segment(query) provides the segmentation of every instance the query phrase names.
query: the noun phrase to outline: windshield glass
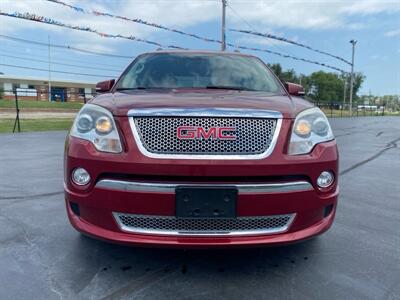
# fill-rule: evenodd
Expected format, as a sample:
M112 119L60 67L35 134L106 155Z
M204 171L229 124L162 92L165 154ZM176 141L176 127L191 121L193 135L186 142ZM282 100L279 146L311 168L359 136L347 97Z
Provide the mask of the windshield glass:
M130 89L165 88L215 88L259 91L263 91L275 94L285 93L273 75L265 65L258 59L254 57L246 56L223 54L171 53L155 53L139 56L123 75L117 86L117 90Z

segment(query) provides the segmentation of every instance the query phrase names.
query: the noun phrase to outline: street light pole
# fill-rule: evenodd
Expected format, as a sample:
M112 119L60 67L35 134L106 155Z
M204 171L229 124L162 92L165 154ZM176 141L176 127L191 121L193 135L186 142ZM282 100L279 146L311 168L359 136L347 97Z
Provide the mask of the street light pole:
M351 40L350 42L352 45L352 58L350 83L350 92L349 99L350 109L349 107L350 116L352 116L352 101L353 93L354 75L354 62L355 50L355 46L357 42L356 40Z
M347 82L347 78L346 73L343 73L344 83L343 98L343 106L345 109L346 100L346 96Z
M221 35L221 51L225 51L226 49L225 29L225 24L226 6L226 0L222 0L222 18Z

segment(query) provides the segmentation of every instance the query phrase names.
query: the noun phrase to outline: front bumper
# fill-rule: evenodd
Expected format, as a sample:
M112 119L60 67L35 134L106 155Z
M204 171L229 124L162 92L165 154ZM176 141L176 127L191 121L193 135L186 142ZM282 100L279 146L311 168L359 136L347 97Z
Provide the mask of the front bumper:
M180 247L187 248L213 248L261 246L271 246L286 245L306 240L321 234L328 230L331 226L335 216L336 204L329 216L301 230L287 232L279 234L257 236L235 237L204 237L166 236L148 235L127 233L117 230L112 230L95 225L77 216L72 212L67 200L66 202L67 212L70 222L75 229L84 234L95 238L109 242L125 245L156 247L167 247L176 248Z
M244 188L238 197L237 210L238 215L242 217L251 216L264 216L288 214L295 215L286 229L276 232L244 232L237 234L226 233L218 234L197 234L191 235L184 232L171 233L171 232L130 230L118 221L115 212L147 216L173 216L175 212L175 195L173 191L153 189L135 190L127 188L123 189L116 189L110 188L109 181L101 181L89 195L82 195L65 189L67 212L71 223L77 230L94 237L113 242L127 244L149 246L194 247L211 247L257 245L277 245L297 242L322 233L330 227L333 221L337 204L338 188L332 193L323 196L317 195L313 188L309 189L303 186L304 190L294 190L292 185L285 191L274 188L269 192L265 189L261 189L257 192L250 192ZM71 203L79 204L79 215L71 210ZM113 187L118 188L118 184ZM303 188L299 184L298 188Z
M320 234L329 229L334 219L339 191L336 180L333 186L323 191L316 186L316 179L322 171L329 170L337 177L338 171L338 155L336 141L331 141L317 145L310 154L295 156L285 155L287 145L285 139L279 139L274 150L268 158L256 160L223 160L157 159L144 156L138 149L132 138L125 138L123 142L125 151L120 154L101 153L95 150L91 143L80 139L69 137L66 144L65 157L65 195L67 211L70 222L79 232L101 239L112 242L132 245L182 247L206 247L279 245L301 241ZM150 216L175 217L175 189L176 185L235 185L239 190L236 209L238 217L294 215L293 219L286 229L275 232L252 232L248 234L196 234L135 231L130 231L119 223L115 217L116 213ZM75 185L70 180L72 171L78 167L83 167L90 173L92 180L89 186L83 188ZM281 135L286 137L291 127L291 121L285 119L282 125ZM123 132L129 132L130 128L127 120L116 119Z

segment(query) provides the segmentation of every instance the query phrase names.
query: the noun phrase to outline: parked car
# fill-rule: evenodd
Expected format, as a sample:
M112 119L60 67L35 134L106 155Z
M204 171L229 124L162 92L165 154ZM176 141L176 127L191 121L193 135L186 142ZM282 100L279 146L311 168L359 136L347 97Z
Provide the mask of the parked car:
M119 79L102 82L97 85L98 95L80 110L67 137L65 147L65 196L67 213L72 226L84 234L107 241L131 245L199 248L276 245L298 242L318 235L329 229L334 219L338 195L338 149L329 123L323 112L302 98L304 91L300 85L281 82L259 58L246 54L222 52L159 51L140 55L128 66Z

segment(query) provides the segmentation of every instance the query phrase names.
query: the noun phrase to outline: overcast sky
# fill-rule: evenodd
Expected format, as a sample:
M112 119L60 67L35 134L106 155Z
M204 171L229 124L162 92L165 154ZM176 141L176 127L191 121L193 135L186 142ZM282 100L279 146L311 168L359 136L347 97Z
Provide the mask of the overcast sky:
M251 30L279 35L343 57L351 60L351 39L357 39L355 69L368 76L361 93L386 94L400 94L400 1L286 1L228 0L227 17L227 28ZM90 10L103 11L128 17L141 19L220 40L221 0L153 0L89 1L63 0L68 3ZM193 49L219 49L218 44L208 43L174 33L143 25L107 17L83 14L66 7L43 0L0 0L0 10L7 13L18 12L22 13L30 12L72 25L88 26L101 32L113 34L132 35L168 45L170 44ZM156 50L155 46L128 40L103 38L91 33L77 31L29 21L0 16L0 34L44 42L50 37L51 43L67 45L113 54L129 55L133 57L142 52ZM52 49L51 54L53 62L73 64L78 66L52 65L52 69L80 73L100 75L100 77L62 74L53 74L52 78L66 78L94 82L110 77L116 77L131 60L84 54L70 50ZM228 42L251 47L257 47L327 63L343 69L349 69L348 65L332 58L292 45L272 40L227 31ZM28 59L47 61L48 48L37 45L19 43L0 38L0 63L46 69L48 63ZM281 63L284 68L293 68L298 72L308 74L321 69L329 72L329 69L265 53L251 52L269 63ZM20 69L0 66L0 71L6 74L30 76L47 78L47 72ZM101 68L105 70L92 69L93 67Z

